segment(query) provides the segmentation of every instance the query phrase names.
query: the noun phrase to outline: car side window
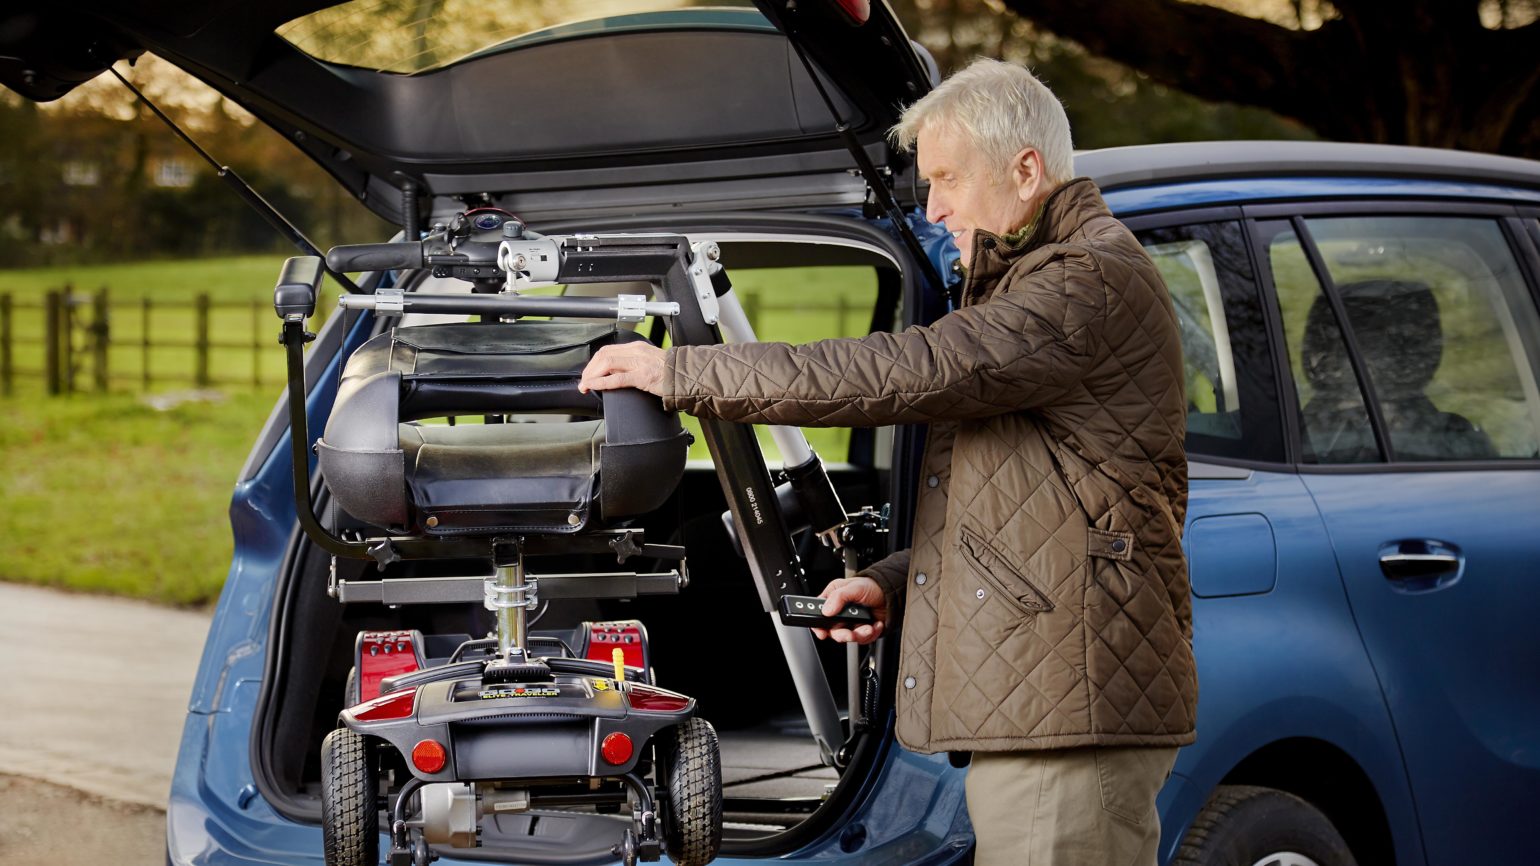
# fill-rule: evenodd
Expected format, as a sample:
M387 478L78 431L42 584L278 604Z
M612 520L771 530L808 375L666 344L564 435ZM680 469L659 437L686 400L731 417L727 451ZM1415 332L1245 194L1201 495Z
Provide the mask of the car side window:
M1373 429L1377 427L1388 459L1399 462L1540 458L1540 317L1500 225L1492 219L1442 216L1350 216L1310 218L1304 222L1335 301L1328 299L1308 267L1295 281L1315 284L1315 296L1304 310L1303 291L1285 292L1285 280L1275 266L1284 321L1301 325L1296 372L1307 450L1321 462L1355 462L1373 458ZM1358 374L1352 370L1345 343L1351 343L1359 356ZM1374 417L1364 417L1362 391L1374 399ZM1348 341L1339 329L1345 316Z
M1540 457L1540 399L1535 352L1540 349L1540 322L1514 256L1496 220L1435 216L1322 218L1306 220L1343 305L1373 387L1395 460L1414 461Z
M1165 280L1173 302L1183 347L1186 397L1188 406L1186 446L1192 454L1274 462L1283 460L1281 427L1277 410L1278 403L1267 340L1267 330L1253 270L1239 223L1230 221L1148 230L1137 234Z
M1296 408L1301 440L1301 461L1305 463L1351 464L1379 461L1381 456L1374 429L1329 298L1315 276L1303 243L1288 223L1259 225L1260 246L1265 252L1265 266L1272 277L1297 402Z

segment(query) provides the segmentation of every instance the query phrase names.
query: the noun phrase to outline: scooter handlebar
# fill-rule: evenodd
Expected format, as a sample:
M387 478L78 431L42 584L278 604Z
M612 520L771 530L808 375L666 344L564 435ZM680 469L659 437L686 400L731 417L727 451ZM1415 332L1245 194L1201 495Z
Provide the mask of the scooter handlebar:
M326 255L326 263L331 271L342 273L420 268L425 265L423 245L420 241L347 245L341 245L331 248Z

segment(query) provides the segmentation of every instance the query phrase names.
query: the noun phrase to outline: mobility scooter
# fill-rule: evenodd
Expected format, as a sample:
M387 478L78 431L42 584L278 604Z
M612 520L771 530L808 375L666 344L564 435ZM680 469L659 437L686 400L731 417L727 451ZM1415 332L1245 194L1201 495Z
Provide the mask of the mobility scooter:
M444 850L460 856L476 847L486 822L516 821L545 807L590 808L613 815L614 853L626 865L668 857L678 864L704 864L715 858L722 836L721 779L716 735L691 698L655 684L641 622L585 622L561 631L532 631L529 613L550 598L619 598L679 592L690 580L683 546L649 543L632 523L668 500L684 469L690 437L652 395L630 389L583 394L576 383L598 347L644 338L626 326L654 316L676 345L715 343L750 332L713 244L675 235L538 236L507 212L486 208L462 213L416 242L348 246L287 261L274 294L288 360L293 472L300 524L332 556L375 560L380 579L333 581L328 591L340 601L397 605L479 601L496 619L492 636L442 636L409 630L361 632L339 724L321 746L323 828L327 866L377 863L381 807L386 810L390 864L426 864ZM794 627L871 621L859 605L826 619L808 591L789 536L792 523L809 527L838 547L875 522L869 510L850 520L800 432L776 429L791 480L774 489L751 427L706 420L702 427L729 503L728 525L748 559L765 608ZM312 490L302 347L324 273L410 269L467 281L474 291L447 296L384 288L340 298L343 315L446 314L478 320L382 327L346 360L335 405L314 448L326 499L320 514ZM529 287L585 283L648 284L652 294L582 297L523 294ZM634 570L545 573L532 564L600 554ZM435 566L402 574L398 563Z

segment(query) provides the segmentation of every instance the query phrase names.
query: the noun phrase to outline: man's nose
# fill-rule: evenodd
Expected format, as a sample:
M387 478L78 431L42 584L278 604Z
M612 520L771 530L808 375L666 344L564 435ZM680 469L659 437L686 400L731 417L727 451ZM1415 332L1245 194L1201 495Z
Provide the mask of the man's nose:
M941 195L932 187L927 201L926 212L926 220L934 224L939 224L949 215L950 211Z

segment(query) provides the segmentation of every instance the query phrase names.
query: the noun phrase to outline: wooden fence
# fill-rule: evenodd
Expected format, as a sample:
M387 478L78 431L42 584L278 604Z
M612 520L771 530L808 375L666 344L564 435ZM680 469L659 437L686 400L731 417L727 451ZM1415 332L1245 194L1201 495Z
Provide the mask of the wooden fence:
M0 394L11 396L18 377L44 380L48 394L103 392L122 386L148 391L157 384L262 388L283 383L282 353L276 347L277 320L267 300L215 301L206 293L181 301L143 299L129 302L112 302L107 286L83 293L66 284L35 300L0 291ZM754 292L743 292L742 302L747 317L758 333L761 319L765 313L833 314L833 329L818 336L846 335L866 333L868 309L838 294L832 304L806 305L767 304ZM39 359L37 366L17 366L18 357ZM798 339L807 337L759 333L765 339Z
M90 391L103 392L122 385L148 390L158 384L184 384L196 387L235 386L264 387L281 381L273 362L277 322L269 302L254 300L247 302L214 301L207 292L182 302L145 298L130 302L113 302L106 286L86 294L68 285L49 291L40 299L16 298L12 292L0 293L0 394L12 395L17 377L42 378L50 395ZM18 358L37 358L36 366L18 365ZM167 350L186 358L167 361ZM220 328L212 326L217 314L224 320ZM233 325L236 318L249 322L248 326Z

